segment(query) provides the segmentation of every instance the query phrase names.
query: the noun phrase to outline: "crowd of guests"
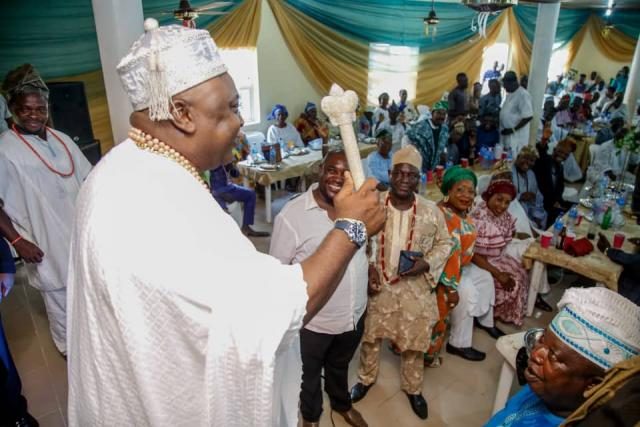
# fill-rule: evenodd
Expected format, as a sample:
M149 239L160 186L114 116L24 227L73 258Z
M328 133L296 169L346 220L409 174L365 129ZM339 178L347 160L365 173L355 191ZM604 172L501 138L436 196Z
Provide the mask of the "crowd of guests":
M368 264L363 253L352 260L336 292L316 319L303 329L300 336L303 367L300 401L303 426L317 426L322 412L321 373L333 408L349 425L366 426L365 416L351 405L363 399L376 383L383 340L390 340L390 350L400 356L401 386L415 415L425 420L428 416L427 399L422 395L424 367L437 367L443 363L442 351L472 361L483 361L487 355L471 345L474 325L496 339L504 335L494 321L522 326L532 277L523 266L523 254L538 233L572 205L563 199L567 165L576 146L568 133L599 116L604 128L617 132L617 119L608 114L622 96L614 90L612 107L590 113L593 104L587 95L593 85L581 79L571 93L547 100L536 146L529 146L529 130L533 112L525 80L508 70L500 80L490 77L501 74L496 63L488 80L489 92L481 96L482 85L478 82L469 93L467 75L458 73L454 89L429 108L409 104L402 90L397 101L382 92L374 109L361 112L354 129L362 137L374 137L378 148L364 160L366 172L377 180L381 203L387 207L387 221L381 233L370 241ZM592 363L591 355L562 334L567 325L556 319L531 353L527 375L531 383L487 424L492 425L558 425L584 402L581 391L595 386L610 363ZM299 262L319 245L334 219L332 201L343 183L342 173L349 168L343 151L337 147L324 158L319 182L288 204L276 218L270 253L286 264ZM575 371L591 379L564 391L561 380L547 381L539 370L551 350L577 362L563 380L575 382ZM612 292L594 288L593 294L604 292L602 298L614 301L606 310L608 316L622 316L632 323L640 321L634 303ZM496 151L496 147L506 153L506 161L495 161L490 175L482 184L469 166L481 160L484 148ZM436 204L420 196L420 183L427 175L436 179L444 198ZM591 290L568 290L560 306L580 312L576 299L591 298ZM358 380L348 395L346 370L360 342ZM368 276L368 301L355 284ZM552 312L552 308L538 294L535 307ZM584 310L585 322L596 322L595 308ZM545 272L537 289L548 293L549 287ZM332 133L325 123L325 133L312 135L323 139ZM612 308L618 304L626 305L624 314ZM571 417L582 419L586 412ZM637 371L637 358L631 369ZM549 83L560 88L560 81Z
M301 359L300 411L305 427L318 425L322 412L322 380L333 409L351 426L366 426L365 416L353 407L377 382L383 340L391 341L391 350L400 355L401 386L415 415L428 419L428 403L422 392L425 367L437 367L443 363L442 351L477 363L487 356L472 346L473 325L497 339L504 334L494 320L522 326L531 279L521 260L537 229L544 229L568 204L562 199L566 163L574 146L565 132L598 117L610 124L611 138L619 138L627 116L622 98L628 76L628 67L605 90L596 72L588 82L583 74L573 86L562 79L549 83L550 102L546 106L537 147L528 146L532 106L524 78L496 66L484 75L490 91L482 96L482 83L475 83L469 93L467 75L457 74L455 87L430 108L410 103L406 89L399 92L397 102L383 92L376 108L362 110L354 130L364 138L375 138L378 149L366 159L367 172L378 180L379 202L386 208L387 220L381 232L356 251L334 293L312 319L307 320L299 335ZM66 355L66 290L71 228L76 195L92 168L68 136L48 126L48 89L31 65L10 72L3 86L8 96L7 109L0 101L0 111L8 128L0 135L0 233L0 300L12 287L15 268L7 241L24 261L29 280L43 295L54 342L61 354ZM640 347L640 315L637 305L613 292L602 289L568 290L559 305L560 311L531 350L525 375L528 383L487 425L555 425L610 417L600 409L621 394L637 396L637 389L624 389L637 378ZM348 164L344 151L335 146L323 159L318 183L287 203L275 221L269 253L284 264L299 264L316 252L339 219L333 202L347 181ZM303 148L315 140L327 141L335 130L319 116L316 104L309 102L292 125L286 106L277 104L270 115L266 142L289 148ZM246 158L251 149L241 137L233 156L208 174L212 195L225 211L230 203L241 202L245 210L241 226L243 234L260 238L269 234L253 229L256 193L232 182L239 174L233 162ZM30 417L0 323L0 404L12 409L1 413L0 423L37 426L37 421ZM498 159L487 182L482 183L470 167L488 152L504 151L513 164ZM418 194L421 181L428 176L435 178L444 197L438 204ZM347 381L348 365L360 345L358 381L350 390ZM611 390L624 390L593 402L595 396ZM538 297L537 307L551 312L552 308ZM628 401L614 407L629 411ZM600 99L610 99L599 108ZM575 336L576 329L587 335ZM544 290L548 283L535 286Z
M349 264L336 291L321 311L300 333L300 349L303 361L300 406L303 427L318 426L322 412L322 375L331 409L352 426L367 426L366 415L359 412L352 404L364 399L377 380L383 340L391 341L390 349L400 356L400 386L415 414L422 419L428 418L428 404L423 392L424 367L436 368L443 363L442 351L472 361L483 361L487 355L471 346L474 325L496 339L505 334L495 325L495 320L522 326L530 278L520 260L531 239L517 232L516 219L508 210L519 193L511 178L513 171L504 165L495 170L478 200L478 179L471 169L456 165L446 170L439 185L444 198L437 204L418 194L423 159L414 145L407 145L391 155L388 187L380 193L380 200L387 208L387 220L381 233L370 241L367 252L363 246ZM607 289L568 289L559 306L561 311L530 351L528 367L524 374L530 384L518 394L486 425L522 425L557 426L566 418L585 421L589 410L573 413L582 405L593 405L582 396L585 390L593 388L603 390L611 385L600 385L604 371L614 367L624 372L623 379L630 379L629 371L638 373L640 309L631 301ZM318 247L335 219L333 200L345 182L344 174L349 168L344 151L336 146L323 159L319 182L287 204L276 218L270 253L286 264L299 263ZM610 334L631 345L627 356L599 358L584 348L583 339L604 341ZM347 367L360 344L358 379L349 392ZM536 150L523 149L517 163L526 171L537 156ZM578 326L586 330L597 329L589 338L567 334ZM554 352L568 365L567 370L558 368ZM382 152L390 150L390 137L386 134ZM567 323L576 317L580 321L573 327ZM555 372L554 376L545 377L547 369ZM633 411L627 402L623 411ZM624 331L617 326L626 323Z

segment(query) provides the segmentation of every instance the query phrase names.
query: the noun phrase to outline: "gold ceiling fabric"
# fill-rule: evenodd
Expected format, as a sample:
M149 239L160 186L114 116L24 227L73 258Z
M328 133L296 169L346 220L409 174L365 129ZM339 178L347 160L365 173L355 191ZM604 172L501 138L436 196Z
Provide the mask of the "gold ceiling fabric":
M481 77L482 61L479 57L484 49L494 44L505 21L505 15L503 12L487 29L487 37L483 39L479 35L446 49L420 54L418 72L415 104L425 104L431 106L441 98L444 92L452 90L455 86L455 77L458 72L465 72L468 76L471 84Z
M345 37L335 31L289 6L281 0L267 0L273 12L277 23L291 53L309 81L320 93L328 93L332 84L336 83L346 90L350 89L356 92L360 100L361 105L366 105L368 78L368 70L369 52L368 45Z
M511 7L506 10L506 14L508 22L511 48L512 62L510 69L515 71L519 77L525 75L529 75L532 51L532 44L528 39L522 30Z
M257 42L260 30L261 10L262 0L245 0L229 14L221 17L207 28L214 39L218 47L228 49L246 48L249 47L254 48L257 46Z
M565 72L569 70L575 59L582 45L589 26L588 24L589 20L588 20L569 42L567 46L568 53L564 67Z
M595 46L601 53L610 59L619 62L631 62L633 57L636 44L636 40L628 36L615 28L611 29L605 37L602 32L604 25L603 21L595 15L591 15L586 23L588 27Z

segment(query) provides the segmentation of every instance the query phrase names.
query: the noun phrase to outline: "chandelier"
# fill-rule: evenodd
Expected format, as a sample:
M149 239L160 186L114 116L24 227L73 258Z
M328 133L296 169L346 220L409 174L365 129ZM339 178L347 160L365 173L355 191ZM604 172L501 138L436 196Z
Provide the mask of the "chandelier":
M437 27L439 20L435 11L434 4L435 0L432 0L432 7L427 17L423 18L425 34L428 37L431 33L432 39L436 37L437 31Z
M490 16L499 14L501 10L517 5L517 0L462 0L462 3L466 6L478 12L472 19L471 24L471 30L478 33L482 38L486 37L486 27Z

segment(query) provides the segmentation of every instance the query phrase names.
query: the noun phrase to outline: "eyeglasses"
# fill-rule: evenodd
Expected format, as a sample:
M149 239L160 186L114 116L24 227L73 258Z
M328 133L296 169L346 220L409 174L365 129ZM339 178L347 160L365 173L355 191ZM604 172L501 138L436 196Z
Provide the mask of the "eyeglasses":
M544 336L545 328L532 328L527 331L524 336L524 342L526 349L527 355L530 356L533 350L543 336Z

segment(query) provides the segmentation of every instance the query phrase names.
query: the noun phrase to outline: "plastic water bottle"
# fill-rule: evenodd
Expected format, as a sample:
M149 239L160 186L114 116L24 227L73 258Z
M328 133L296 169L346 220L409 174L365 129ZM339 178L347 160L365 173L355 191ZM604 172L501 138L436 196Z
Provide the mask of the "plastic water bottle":
M420 187L419 194L424 196L426 194L427 184L427 177L426 173L422 173L420 177Z
M562 214L560 214L557 218L554 224L553 229L553 234L552 245L554 246L558 246L560 242L560 233L561 233L564 226L562 219Z
M569 210L568 214L568 218L566 227L568 231L573 231L573 229L577 221L578 215L578 209L577 205L575 205Z
M616 203L613 207L612 220L612 225L614 229L619 229L623 226L625 222L623 213L624 207L626 204L626 200L622 195L616 199Z
M287 152L288 152L286 145L281 137L279 137L278 140L278 144L280 145L281 153L283 154Z
M272 145L270 149L269 156L269 160L270 164L276 164L276 151L274 146Z

